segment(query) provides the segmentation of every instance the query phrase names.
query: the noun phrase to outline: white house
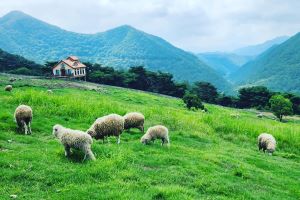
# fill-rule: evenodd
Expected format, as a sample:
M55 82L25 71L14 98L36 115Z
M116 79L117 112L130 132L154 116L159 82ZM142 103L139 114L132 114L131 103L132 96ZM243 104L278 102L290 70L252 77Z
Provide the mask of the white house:
M82 63L79 60L76 56L69 56L68 58L59 62L52 68L53 76L56 77L75 78L86 77L86 66Z

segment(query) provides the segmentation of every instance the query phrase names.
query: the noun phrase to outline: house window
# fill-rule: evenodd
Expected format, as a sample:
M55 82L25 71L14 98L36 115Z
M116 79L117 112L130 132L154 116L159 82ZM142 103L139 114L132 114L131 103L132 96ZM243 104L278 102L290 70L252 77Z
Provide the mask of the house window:
M59 70L55 70L55 75L59 75Z
M77 75L77 70L74 70L74 74Z
M71 75L71 69L68 69L67 72L68 75Z

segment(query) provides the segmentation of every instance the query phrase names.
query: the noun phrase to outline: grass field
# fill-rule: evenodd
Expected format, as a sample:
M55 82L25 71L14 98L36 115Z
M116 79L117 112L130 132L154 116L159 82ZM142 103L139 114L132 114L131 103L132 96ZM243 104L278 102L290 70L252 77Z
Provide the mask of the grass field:
M181 100L143 92L106 86L99 86L92 84L76 84L53 80L32 80L24 79L14 82L14 90L10 93L0 89L0 199L11 199L10 195L17 195L17 199L159 199L277 199L281 200L294 199L300 199L300 123L294 120L284 123L269 119L260 119L251 111L233 109L212 105L206 105L208 112L204 114L200 111L188 111L184 106ZM110 138L109 142L104 144L100 141L94 141L92 148L97 160L81 162L83 156L81 152L75 151L71 158L65 158L63 147L52 135L52 126L58 123L70 128L85 130L90 126L97 117L112 113L116 113L122 115L131 111L138 111L144 113L146 120L145 128L162 123L169 128L171 143L170 148L160 146L158 141L151 145L142 145L139 141L143 133L133 129L129 132L124 132L121 137L121 144L117 146L115 137ZM33 108L34 115L32 125L33 135L16 134L16 125L13 120L14 109L20 104L27 104ZM278 149L271 157L257 150L256 139L260 132L268 132L274 135L278 142ZM8 77L0 75L0 81L1 89L8 83ZM241 116L235 119L229 116L237 112ZM51 87L55 93L49 94L45 91Z

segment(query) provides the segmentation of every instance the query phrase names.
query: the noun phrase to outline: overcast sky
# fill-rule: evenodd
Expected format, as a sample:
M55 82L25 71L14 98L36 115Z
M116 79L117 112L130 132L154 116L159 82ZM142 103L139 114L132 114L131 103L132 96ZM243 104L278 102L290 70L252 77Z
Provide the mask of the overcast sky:
M0 16L4 15L12 10L20 10L42 20L68 30L83 33L92 33L101 32L122 25L127 24L149 33L162 37L176 46L186 50L195 52L210 51L229 51L250 44L256 44L275 37L285 35L292 35L300 31L300 0L0 0Z

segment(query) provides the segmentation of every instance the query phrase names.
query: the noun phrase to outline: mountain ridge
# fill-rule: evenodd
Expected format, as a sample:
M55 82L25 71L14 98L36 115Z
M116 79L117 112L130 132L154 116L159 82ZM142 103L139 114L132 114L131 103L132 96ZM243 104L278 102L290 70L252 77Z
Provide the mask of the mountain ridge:
M177 80L186 81L205 81L210 82L217 86L219 89L224 91L230 89L230 84L224 79L213 69L193 55L174 46L162 38L141 31L129 25L124 25L104 32L92 34L85 34L68 31L42 21L24 13L19 11L14 11L0 18L0 48L8 52L20 55L39 63L47 61L59 60L69 55L77 55L82 61L96 62L108 66L119 68L127 68L131 66L143 65L150 70L168 72L172 73Z

